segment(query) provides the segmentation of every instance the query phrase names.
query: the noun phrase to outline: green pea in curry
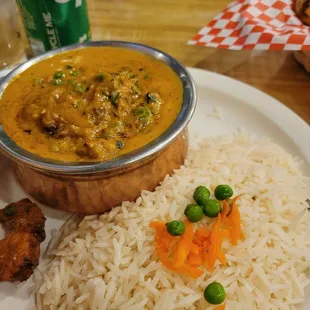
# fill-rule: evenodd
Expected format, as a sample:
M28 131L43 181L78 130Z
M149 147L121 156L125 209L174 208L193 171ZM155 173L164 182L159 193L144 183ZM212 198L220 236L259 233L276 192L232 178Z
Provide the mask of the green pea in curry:
M141 147L161 135L175 120L181 108L183 95L182 84L175 72L162 62L152 57L133 50L111 47L90 47L62 53L33 65L14 79L6 88L0 102L0 119L4 130L19 146L42 157L64 161L87 161L91 160L102 161L131 151Z

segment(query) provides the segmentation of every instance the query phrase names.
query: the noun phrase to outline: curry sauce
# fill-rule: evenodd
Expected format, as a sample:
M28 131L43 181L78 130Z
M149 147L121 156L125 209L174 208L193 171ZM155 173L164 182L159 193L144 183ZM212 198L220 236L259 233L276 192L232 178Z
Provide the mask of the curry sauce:
M137 149L153 140L163 133L175 120L181 108L183 96L182 84L175 72L162 62L152 57L133 50L113 47L90 47L59 54L34 65L15 78L6 88L0 102L0 115L3 128L8 135L21 147L44 158L54 159L62 161L102 161Z

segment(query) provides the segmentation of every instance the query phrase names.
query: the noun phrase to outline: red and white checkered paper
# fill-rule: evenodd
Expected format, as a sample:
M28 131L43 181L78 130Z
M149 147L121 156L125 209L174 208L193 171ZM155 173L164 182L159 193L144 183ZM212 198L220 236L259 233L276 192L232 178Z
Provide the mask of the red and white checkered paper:
M310 50L310 28L302 23L295 14L291 0L237 0L232 3L219 14L207 25L200 30L188 43L188 44L219 48L223 48L235 50L247 49L264 50Z

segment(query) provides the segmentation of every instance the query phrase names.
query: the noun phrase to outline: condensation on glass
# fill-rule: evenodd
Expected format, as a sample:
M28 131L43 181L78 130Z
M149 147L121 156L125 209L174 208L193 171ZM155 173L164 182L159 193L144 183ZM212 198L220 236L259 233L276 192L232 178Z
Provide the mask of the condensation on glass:
M0 78L5 75L17 65L26 60L23 42L21 36L20 27L18 22L17 11L15 1L11 0L1 0L0 3Z

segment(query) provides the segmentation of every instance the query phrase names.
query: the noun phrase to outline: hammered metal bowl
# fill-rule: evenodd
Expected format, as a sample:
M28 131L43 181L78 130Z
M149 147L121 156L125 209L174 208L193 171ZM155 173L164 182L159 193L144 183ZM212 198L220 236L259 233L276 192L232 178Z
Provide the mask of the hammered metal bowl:
M170 56L156 49L136 43L113 41L98 41L73 45L51 51L31 59L19 66L0 82L0 97L12 79L36 63L60 53L72 50L96 46L110 46L136 50L162 61L175 71L183 85L183 101L181 109L176 119L168 129L160 136L148 144L134 151L115 158L100 162L63 162L42 158L19 147L4 131L0 125L0 151L14 162L15 170L18 179L25 190L36 199L50 206L67 211L88 214L100 213L109 210L127 200L135 200L140 194L142 189L153 190L165 177L183 164L187 153L188 145L188 137L186 128L193 115L196 104L196 91L193 80L188 72L180 63Z

